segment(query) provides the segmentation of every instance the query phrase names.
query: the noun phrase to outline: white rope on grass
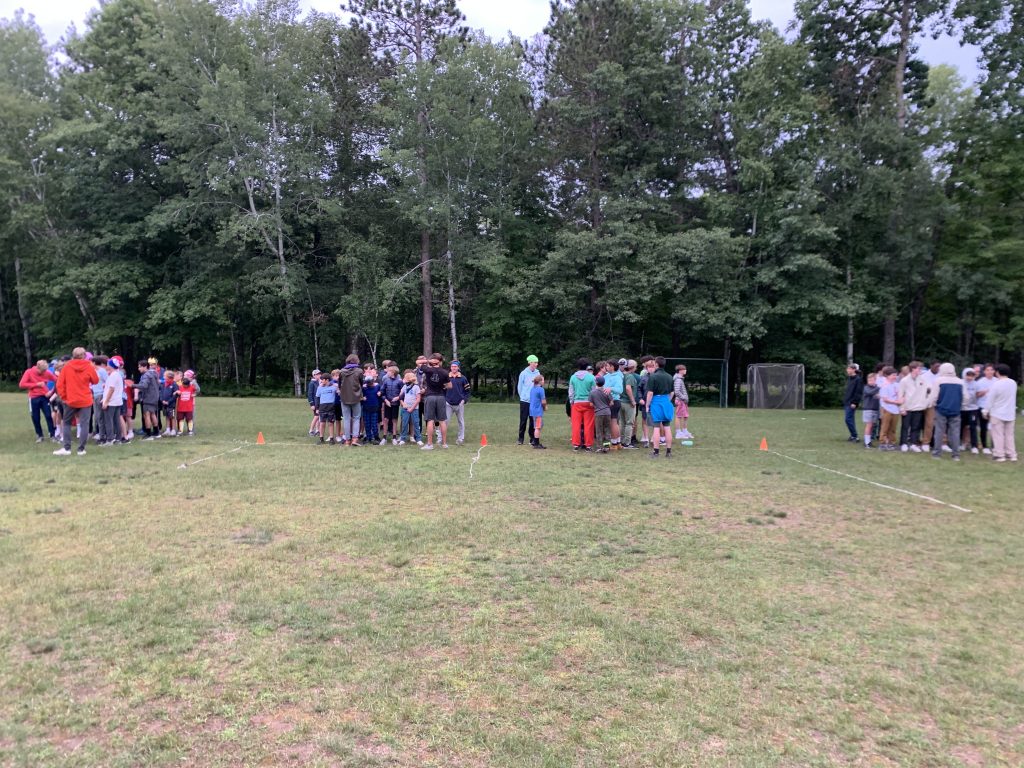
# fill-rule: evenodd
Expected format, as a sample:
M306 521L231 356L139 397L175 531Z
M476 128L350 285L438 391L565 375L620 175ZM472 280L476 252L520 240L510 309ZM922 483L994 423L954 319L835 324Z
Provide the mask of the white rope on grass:
M887 485L848 474L840 471L797 459L780 453L776 451L771 451L773 454L794 462L835 474L851 479L870 484L883 489L895 491L901 493L936 504L946 506L958 511L970 513L971 510L927 496L903 489Z
M469 475L470 479L473 479L473 466L479 461L481 457L481 453L485 445L481 445L477 452L475 457L472 459L471 464L469 470Z
M179 469L185 469L196 464L200 463L221 457L231 453L241 451L244 446L239 446L235 448L218 454L206 457L190 462L183 463L177 467Z

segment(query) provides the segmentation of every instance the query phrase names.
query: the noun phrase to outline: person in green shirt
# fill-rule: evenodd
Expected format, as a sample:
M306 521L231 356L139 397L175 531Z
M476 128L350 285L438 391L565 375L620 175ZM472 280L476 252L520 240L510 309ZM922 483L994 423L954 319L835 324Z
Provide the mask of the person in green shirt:
M671 401L673 390L673 378L665 369L665 359L660 356L646 362L645 366L648 373L646 402L648 412L651 417L653 433L651 439L653 449L650 456L656 459L659 455L661 433L663 429L666 443L666 458L670 457L672 441L671 428L674 417L674 411Z
M577 362L577 371L570 377L568 394L571 404L571 422L573 450L577 451L583 449L587 451L592 451L595 433L594 407L589 398L591 391L595 384L595 376L587 370L590 363L586 358L580 358Z
M637 365L635 360L619 359L618 364L623 373L623 389L621 397L621 407L618 414L618 419L621 437L621 444L624 449L636 449L636 443L634 432L638 395L638 384L639 378L635 373Z

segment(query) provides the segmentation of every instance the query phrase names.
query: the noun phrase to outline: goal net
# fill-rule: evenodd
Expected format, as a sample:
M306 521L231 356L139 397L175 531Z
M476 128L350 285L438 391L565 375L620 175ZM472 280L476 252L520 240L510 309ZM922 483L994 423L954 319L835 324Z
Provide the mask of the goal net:
M671 374L675 374L677 365L681 364L686 366L685 384L690 406L710 406L727 407L728 365L726 359L692 358L666 358L665 370Z
M804 409L804 366L800 364L750 364L747 369L747 407L757 409Z

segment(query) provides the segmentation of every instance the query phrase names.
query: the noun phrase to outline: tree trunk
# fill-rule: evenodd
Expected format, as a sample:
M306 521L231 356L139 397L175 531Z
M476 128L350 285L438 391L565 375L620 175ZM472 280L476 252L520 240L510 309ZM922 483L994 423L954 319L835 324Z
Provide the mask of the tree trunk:
M449 315L450 328L452 351L452 359L458 360L458 347L456 327L456 313L454 283L454 278L453 255L449 245L446 255L448 270L448 293Z
M883 328L883 339L882 362L890 366L894 365L895 355L895 333L896 319L892 314L884 319Z
M14 260L15 280L15 288L17 295L17 307L22 330L23 343L27 367L32 367L33 361L31 335L29 330L30 320L23 297L23 292L21 280L21 262L20 257L16 256Z
M428 356L433 353L432 343L433 333L433 320L432 307L433 303L430 262L430 234L428 229L424 228L421 232L421 245L420 254L422 294L423 353Z
M256 386L257 370L257 363L259 355L259 351L257 343L254 340L250 345L249 367L248 374L248 382L250 386Z
M854 322L853 315L849 314L847 324L847 363L853 362L854 356ZM852 294L852 267L848 262L846 273L846 277L847 295Z
M180 362L181 370L186 370L192 368L191 348L188 337L183 337L180 346Z
M232 325L230 332L231 351L234 370L234 378L236 386L240 385L238 350L237 346L234 326Z

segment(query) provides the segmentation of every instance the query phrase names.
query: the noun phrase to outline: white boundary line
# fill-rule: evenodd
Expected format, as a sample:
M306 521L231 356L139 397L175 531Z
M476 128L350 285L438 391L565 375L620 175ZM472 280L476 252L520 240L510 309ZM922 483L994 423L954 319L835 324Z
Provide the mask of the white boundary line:
M481 445L477 452L476 456L472 459L471 464L469 470L469 475L470 479L473 479L473 467L479 460L483 449L484 445Z
M843 472L793 458L780 453L776 451L771 451L772 454L794 462L835 474L851 479L870 484L883 489L895 491L901 493L937 504L949 507L955 510L963 512L970 513L971 510L930 497L907 490L883 484L848 474Z
M187 469L188 467L232 453L241 451L244 446L239 446L235 448L218 454L206 457L190 462L184 463L178 466L178 469Z

